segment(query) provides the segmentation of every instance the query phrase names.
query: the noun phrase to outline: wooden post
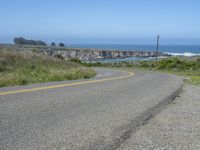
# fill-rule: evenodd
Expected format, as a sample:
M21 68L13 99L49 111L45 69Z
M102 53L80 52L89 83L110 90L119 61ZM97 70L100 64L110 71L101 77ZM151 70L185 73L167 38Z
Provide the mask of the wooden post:
M157 38L157 42L156 55L156 63L158 59L159 44L159 41L160 37L158 34Z

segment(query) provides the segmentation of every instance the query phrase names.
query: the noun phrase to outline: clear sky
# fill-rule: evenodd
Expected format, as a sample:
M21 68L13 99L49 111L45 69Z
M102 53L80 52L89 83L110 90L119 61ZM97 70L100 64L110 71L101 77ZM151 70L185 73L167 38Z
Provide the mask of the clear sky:
M163 43L180 44L200 44L200 0L0 0L0 16L1 20L0 25L0 43L4 42L12 42L12 38L15 37L22 36L26 38L44 40L48 42L55 41L62 41L66 43L99 43L106 44L104 43L133 44L149 44L156 39L154 39L158 33L162 36Z

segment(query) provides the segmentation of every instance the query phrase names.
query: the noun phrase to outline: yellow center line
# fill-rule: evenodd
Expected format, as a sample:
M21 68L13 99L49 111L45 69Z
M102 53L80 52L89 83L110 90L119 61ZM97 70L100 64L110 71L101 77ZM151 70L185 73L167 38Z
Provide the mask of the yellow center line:
M121 76L119 77L115 77L103 79L95 80L86 81L78 82L70 83L62 84L54 85L39 87L28 89L16 90L10 91L0 92L0 96L7 95L15 94L20 93L24 93L28 92L39 91L49 89L51 89L63 87L75 86L76 85L81 85L93 83L97 83L107 81L121 79L128 78L134 76L134 73L132 72L126 71L122 71L128 73L128 75Z

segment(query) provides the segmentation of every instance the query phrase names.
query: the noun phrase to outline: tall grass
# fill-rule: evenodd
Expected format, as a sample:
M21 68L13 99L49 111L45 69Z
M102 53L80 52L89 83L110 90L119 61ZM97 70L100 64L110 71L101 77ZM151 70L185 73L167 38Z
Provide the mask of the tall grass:
M45 55L34 54L31 52L19 52L8 50L1 50L0 53L0 87L18 85L23 85L32 83L36 83L52 81L71 80L77 79L94 77L95 75L95 71L91 68L89 68L77 63L70 60L64 60L59 58L55 58L49 57Z

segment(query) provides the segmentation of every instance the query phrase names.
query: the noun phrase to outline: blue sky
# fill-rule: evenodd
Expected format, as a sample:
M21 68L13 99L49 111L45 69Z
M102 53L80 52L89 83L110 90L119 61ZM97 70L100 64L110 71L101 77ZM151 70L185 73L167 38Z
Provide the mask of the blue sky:
M200 0L0 0L0 16L1 20L0 25L0 43L11 42L13 37L22 36L26 38L44 40L48 42L55 41L57 42L62 41L66 43L79 43L126 44L148 44L153 43L158 32L161 36L161 39L164 44L200 44Z

